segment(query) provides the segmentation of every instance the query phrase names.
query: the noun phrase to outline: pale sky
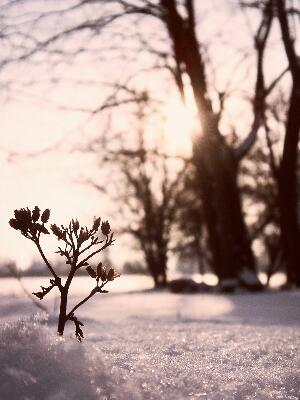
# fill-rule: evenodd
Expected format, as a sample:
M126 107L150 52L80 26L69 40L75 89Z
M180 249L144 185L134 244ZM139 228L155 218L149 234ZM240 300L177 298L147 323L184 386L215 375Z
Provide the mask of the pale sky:
M103 101L107 88L100 85L74 85L74 80L94 80L105 82L122 79L130 70L137 71L139 65L147 65L147 56L133 53L133 60L114 60L97 63L87 57L79 60L79 63L71 63L59 66L52 71L51 66L42 64L41 66L19 65L13 67L0 76L0 80L11 79L13 83L10 98L6 99L6 92L1 105L1 128L0 145L1 185L0 192L2 206L0 210L0 260L16 260L21 267L27 267L33 259L40 260L32 244L9 226L7 221L12 217L14 208L26 207L33 208L36 204L41 208L49 207L52 211L51 221L59 223L67 223L71 217L77 217L84 223L88 223L96 214L106 218L113 217L113 209L105 197L88 186L78 183L80 179L88 175L95 166L95 159L70 150L101 130L100 122L96 119L86 125L87 115L79 112L62 111L59 107L86 107L98 105ZM248 20L231 6L236 3L222 0L208 1L202 2L203 8L200 14L203 28L201 40L209 42L214 38L208 54L212 57L216 76L210 71L209 78L213 79L221 91L230 79L234 86L239 88L239 98L252 91L254 70L248 62L249 69L241 68L242 50L251 50L252 44L250 34L257 24L256 18L250 15ZM193 127L192 117L194 112L190 92L188 109L183 108L175 91L168 93L164 110L167 119L165 128L172 152L187 153L190 148L189 130ZM228 112L241 135L245 136L250 123L249 112L244 103L235 99L231 103L231 108ZM285 66L285 59L282 52L277 50L277 35L276 28L272 41L272 48L268 62L274 75ZM149 81L139 75L135 76L138 86L148 87L153 92L160 93L164 82L158 74L153 73ZM26 87L18 85L18 81L29 81L35 79L38 70L40 84ZM63 76L63 83L54 85L47 83L52 72L56 75ZM150 24L143 26L143 33L157 33L157 27ZM128 249L120 242L120 247L115 251L120 263L122 251L128 254ZM126 126L126 121L119 117L114 123ZM40 150L53 149L41 155L36 155ZM15 158L8 157L11 152L18 154ZM110 31L103 36L109 37ZM49 251L52 247L47 244Z
M107 197L86 184L82 183L83 178L90 175L90 171L97 170L95 159L90 156L70 151L89 136L84 128L87 117L84 113L64 112L51 108L36 106L30 103L13 101L4 104L2 110L2 131L6 133L0 139L2 185L0 191L2 202L0 232L2 243L0 249L0 260L16 260L19 265L27 266L38 257L32 243L23 237L8 225L8 220L12 217L14 208L28 207L32 209L37 204L41 209L50 207L51 211L51 221L66 224L72 218L77 217L85 224L90 224L94 216L100 216L106 219L113 218L113 209L110 205ZM185 154L190 150L190 143L187 132L193 124L191 118L194 110L185 112L178 98L174 97L166 107L166 129L169 134L177 138L170 143L170 151ZM180 119L174 120L173 114L181 112ZM111 251L117 255L121 253L118 248ZM97 123L91 123L92 129L96 129ZM47 247L51 246L46 239ZM122 257L117 257L123 263ZM39 154L44 149L48 150ZM11 157L11 152L16 153Z

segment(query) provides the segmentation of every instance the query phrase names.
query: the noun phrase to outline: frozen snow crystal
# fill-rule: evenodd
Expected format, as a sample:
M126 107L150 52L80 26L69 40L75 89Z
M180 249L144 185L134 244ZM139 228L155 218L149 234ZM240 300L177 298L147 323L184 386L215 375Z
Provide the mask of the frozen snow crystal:
M92 400L96 399L117 400L267 400L300 400L300 291L271 293L224 295L201 294L193 295L175 295L171 293L161 292L109 295L90 302L78 316L84 321L89 321L84 343L80 344L68 337L73 330L69 325L64 339L56 337L51 319L47 324L38 318L8 323L3 322L17 315L29 313L29 308L21 308L21 302L14 307L12 302L5 303L0 297L0 400Z
M61 338L34 319L28 319L2 325L0 329L0 399L23 400L65 400L120 399L124 400L131 399L139 399L138 395L131 390L117 370L112 373L110 364L96 348L93 352L92 344L88 344L89 352L84 344L80 344L75 341Z

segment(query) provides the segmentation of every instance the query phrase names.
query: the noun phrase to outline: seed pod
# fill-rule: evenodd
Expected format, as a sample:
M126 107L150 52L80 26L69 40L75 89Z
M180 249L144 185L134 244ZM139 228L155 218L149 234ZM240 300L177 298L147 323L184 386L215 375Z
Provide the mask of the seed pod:
M29 226L31 223L31 211L27 208L28 209L22 208L18 210L16 210L14 211L15 219L18 221L22 222L23 225L25 226L25 225L29 227Z
M86 269L88 273L92 278L96 278L96 273L92 267L90 266L89 265Z
M110 225L108 221L104 221L103 223L102 221L101 228L102 234L106 236L109 235L110 231Z
M79 228L79 223L77 219L75 220L72 219L72 223L73 229L76 233Z
M47 209L42 213L41 220L43 223L47 223L49 219L50 215L50 211L51 210Z
M50 227L50 228L55 236L58 236L56 237L60 240L61 239L63 239L63 234L61 230L60 229L56 224L52 224Z
M107 276L107 280L109 281L113 281L114 279L115 273L114 269L111 268L108 273Z
M29 224L22 220L12 219L8 221L11 227L17 230L19 230L24 234L26 234L27 233L29 228Z
M85 230L82 228L81 228L78 238L77 242L80 247L85 240L89 239L89 235L87 231L83 231Z
M95 219L93 223L93 228L91 228L95 231L96 231L98 230L100 226L101 218L99 217Z
M9 221L9 225L13 228L17 230L21 229L21 225L19 221L15 219L10 219Z
M107 280L107 273L105 268L103 268L101 269L101 273L100 278L101 276L101 281L103 281L103 282Z
M39 207L35 206L35 207L32 212L32 220L33 222L37 222L40 216L40 211Z
M88 232L87 231L83 231L82 236L82 241L84 241L88 240L89 236Z

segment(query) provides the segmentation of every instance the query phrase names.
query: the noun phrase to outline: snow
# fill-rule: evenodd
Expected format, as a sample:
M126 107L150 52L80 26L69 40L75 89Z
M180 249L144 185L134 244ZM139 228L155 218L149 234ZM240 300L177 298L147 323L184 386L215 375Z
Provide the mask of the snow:
M7 294L0 296L0 399L47 399L55 400L78 399L166 400L201 399L263 399L300 400L300 359L299 355L300 333L300 291L228 295L206 294L181 295L158 291L146 290L142 292L109 294L96 296L79 311L77 317L84 322L85 341L80 345L73 337L73 325L68 326L63 339L56 336L56 316L31 316L38 310L24 297L12 297ZM53 309L53 299L49 299L47 306ZM76 302L78 292L75 297L71 298L71 303Z
M41 325L36 317L26 320L4 325L1 329L0 338L1 342L0 363L1 367L0 374L0 393L1 399L47 399L51 400L70 399L92 399L112 397L123 399L138 398L126 384L120 383L121 375L115 374L110 365L106 365L105 357L100 353L98 348L92 347L87 351L85 347L57 337L48 329Z

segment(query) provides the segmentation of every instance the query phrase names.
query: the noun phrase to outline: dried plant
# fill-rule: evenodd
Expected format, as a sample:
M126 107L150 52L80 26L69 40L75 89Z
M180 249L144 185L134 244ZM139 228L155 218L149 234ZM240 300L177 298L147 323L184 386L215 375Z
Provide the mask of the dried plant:
M12 228L20 231L22 235L34 242L44 262L53 276L48 287L41 286L41 291L32 293L41 300L56 286L60 293L60 308L58 320L58 334L63 335L66 322L71 320L75 325L75 335L80 342L84 336L81 328L84 324L74 315L75 311L88 300L97 293L108 293L102 288L110 281L112 281L119 276L112 268L105 268L100 261L95 269L89 264L90 260L99 253L114 243L114 241L109 222L105 221L101 222L101 218L95 218L91 230L86 227L81 227L78 220L72 220L67 227L61 225L60 227L55 224L50 225L50 229L57 239L63 243L63 246L59 246L57 253L66 259L66 263L69 267L69 272L64 285L63 283L46 257L41 247L40 242L41 234L51 234L45 225L48 221L50 216L50 210L47 208L42 214L37 205L32 211L28 208L23 208L14 211L15 218L11 219L9 223ZM67 308L68 296L71 283L77 271L85 266L87 272L91 278L95 279L95 286L87 297L86 297L71 309L68 313ZM100 231L102 239L99 236Z

